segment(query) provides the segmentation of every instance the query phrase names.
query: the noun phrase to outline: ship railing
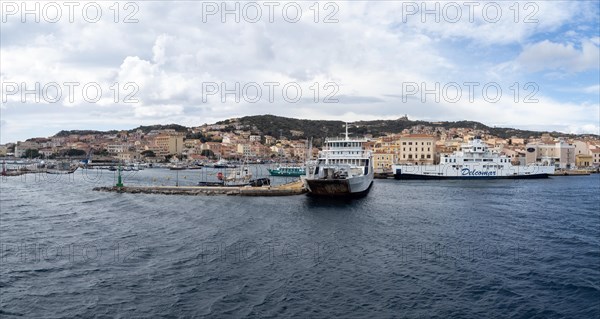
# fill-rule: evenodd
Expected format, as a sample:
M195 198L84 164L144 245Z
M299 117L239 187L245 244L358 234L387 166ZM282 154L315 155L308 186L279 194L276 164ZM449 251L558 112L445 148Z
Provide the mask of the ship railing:
M371 152L369 151L365 151L360 149L356 150L343 150L345 151L349 151L354 152L353 154L349 154L345 153L339 154L333 153L335 152L339 152L340 150L335 149L337 150L323 150L319 153L321 153L321 157L338 158L360 157L367 157L371 156Z
M367 143L369 140L363 137L348 137L347 139L344 137L326 137L325 139L325 143L334 142L358 142Z

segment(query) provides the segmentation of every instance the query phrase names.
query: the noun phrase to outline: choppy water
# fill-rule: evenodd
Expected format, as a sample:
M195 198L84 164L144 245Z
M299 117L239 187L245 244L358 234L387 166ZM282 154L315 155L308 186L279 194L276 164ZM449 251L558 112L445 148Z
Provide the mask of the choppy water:
M1 179L0 251L0 317L194 317L292 317L315 318L389 317L542 318L599 318L600 310L600 176L557 177L546 180L514 181L409 181L377 180L369 196L356 200L323 200L303 196L272 198L234 197L203 197L100 193L91 191L92 186L113 184L114 175L105 171L101 176L83 175L81 169L73 175L39 179L33 175ZM193 184L203 172L156 170L142 171L126 178L126 183L174 184L177 173L181 184Z

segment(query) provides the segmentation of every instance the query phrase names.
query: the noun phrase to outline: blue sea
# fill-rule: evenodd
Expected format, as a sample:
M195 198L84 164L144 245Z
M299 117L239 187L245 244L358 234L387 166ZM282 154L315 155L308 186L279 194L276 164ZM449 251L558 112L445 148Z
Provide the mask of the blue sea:
M27 175L0 179L0 318L87 318L92 317L151 318L291 318L600 318L600 175L525 180L413 181L376 180L369 195L359 199L321 199L303 195L284 197L183 196L104 193L92 191L94 186L108 186L115 182L114 172L79 170L71 175ZM191 185L215 175L208 170L179 171L150 169L125 173L125 185Z

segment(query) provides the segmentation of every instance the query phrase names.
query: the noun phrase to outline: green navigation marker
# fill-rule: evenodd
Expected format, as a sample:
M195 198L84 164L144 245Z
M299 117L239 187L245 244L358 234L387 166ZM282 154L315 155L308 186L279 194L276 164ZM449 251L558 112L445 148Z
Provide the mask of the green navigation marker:
M121 165L119 162L118 171L118 178L117 182L116 187L122 187L124 186L122 182L121 169L122 171L121 166Z

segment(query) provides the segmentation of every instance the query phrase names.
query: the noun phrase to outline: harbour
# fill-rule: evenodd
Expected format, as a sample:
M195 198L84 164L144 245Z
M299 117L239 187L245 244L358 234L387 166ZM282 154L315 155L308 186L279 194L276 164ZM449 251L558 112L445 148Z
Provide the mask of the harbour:
M2 1L0 38L0 319L35 318L153 318L344 319L373 318L509 319L600 318L600 1L361 1L152 1L94 2Z
M90 191L94 188L117 183L114 171L80 169L69 175L28 175L0 178L2 251L2 315L25 316L81 316L129 314L133 316L187 315L189 308L204 316L298 316L308 312L317 317L336 317L353 310L356 316L366 316L374 309L391 317L401 312L410 317L425 313L427 317L448 315L511 317L526 313L532 316L591 317L600 311L596 302L600 292L592 283L599 274L597 199L600 182L600 174L525 180L376 180L367 197L346 199L305 196L194 196ZM122 173L125 187L175 187L177 171L157 168ZM201 172L179 172L179 185L195 187ZM99 300L86 307L63 309L65 288L72 304L86 304L92 298ZM333 287L349 286L333 295L334 304L320 300ZM268 176L267 166L252 166L254 176ZM136 308L118 308L134 298ZM275 185L293 181L283 178L272 178ZM244 299L240 307L231 309L232 301ZM36 290L24 295L22 290L35 285Z

